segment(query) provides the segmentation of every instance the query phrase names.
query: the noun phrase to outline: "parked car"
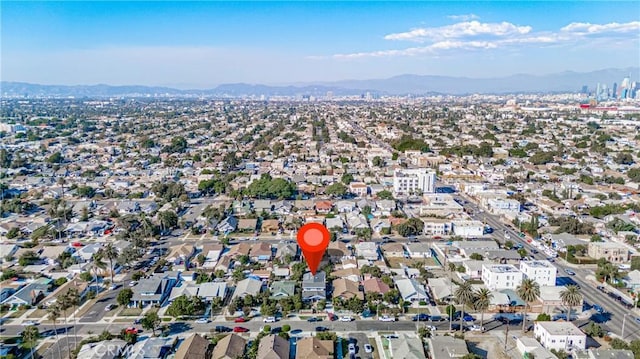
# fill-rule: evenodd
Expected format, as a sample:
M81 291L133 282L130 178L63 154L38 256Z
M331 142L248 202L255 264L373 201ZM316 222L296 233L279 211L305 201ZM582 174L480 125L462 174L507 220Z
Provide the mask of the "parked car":
M388 322L395 322L396 320L396 318L394 317L392 317L385 315L381 317L380 316L379 321Z
M137 281L131 281L129 284L130 287L134 287L137 283Z
M349 343L348 346L348 350L349 354L356 354L356 347L354 343Z
M275 323L277 321L275 317L271 316L272 317L266 317L262 320L266 323Z
M429 316L427 314L421 313L423 314L419 314L412 317L412 321L427 321L429 320Z
M365 344L364 347L364 351L367 353L372 353L373 351L373 347L369 344Z
M35 326L39 325L39 323L35 321L24 321L23 323L22 321L22 326Z
M233 332L248 332L249 330L250 329L243 327L237 326L233 328Z
M130 328L126 328L125 331L126 334L137 334L139 333L139 329L138 329L134 327L128 327Z
M306 320L309 322L317 322L321 321L321 318L315 317L311 317Z
M314 329L318 332L324 332L330 330L327 327L319 326Z
M247 321L248 320L243 317L237 317L239 318L235 318L234 321L236 323L243 323Z
M348 316L344 316L340 317L339 321L346 322L351 322L353 320L352 317Z
M211 321L207 318L200 318L196 320L195 323L200 324L205 324L210 322Z
M105 307L105 311L109 311L115 308L117 306L114 304L110 304Z
M468 330L473 331L484 331L484 327L482 327L478 325L472 325L468 327Z
M216 325L214 329L216 333L217 332L221 333L228 332L232 331L232 329L228 327L219 325L217 327Z
M277 334L281 332L282 332L282 328L280 327L275 327L271 328L271 334Z

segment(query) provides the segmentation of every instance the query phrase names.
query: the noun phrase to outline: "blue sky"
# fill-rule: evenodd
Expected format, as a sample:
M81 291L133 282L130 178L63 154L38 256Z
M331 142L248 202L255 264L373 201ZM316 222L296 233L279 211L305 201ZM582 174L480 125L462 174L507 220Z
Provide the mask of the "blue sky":
M544 74L568 70L587 71L612 67L638 66L640 62L640 6L637 1L618 2L602 1L572 2L512 1L438 2L216 2L212 1L196 2L63 2L1 1L1 80L56 84L139 84L202 88L224 83L239 82L276 84L353 79L384 78L405 73L476 77L504 76L519 73Z

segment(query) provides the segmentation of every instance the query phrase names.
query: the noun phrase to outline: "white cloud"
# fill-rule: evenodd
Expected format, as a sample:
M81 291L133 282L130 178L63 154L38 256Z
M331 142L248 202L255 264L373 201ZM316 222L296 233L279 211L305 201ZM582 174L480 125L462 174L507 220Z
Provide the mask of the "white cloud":
M629 41L639 41L640 21L636 21L625 23L594 24L577 22L568 24L557 31L545 31L533 32L532 26L520 26L509 22L493 23L483 23L476 21L465 21L439 27L431 27L417 28L406 32L387 34L384 39L389 40L428 43L424 46L402 49L384 50L333 55L328 58L341 59L350 59L372 57L412 56L428 54L434 56L440 53L459 49L466 50L487 50L510 47L515 48L519 46L584 46L580 41L590 36L594 46L603 46L602 41L610 41L604 44L619 44L620 40Z
M560 30L565 33L571 33L581 35L583 35L613 33L621 33L636 32L636 36L640 30L640 21L632 21L634 22L622 23L617 23L615 22L606 24L602 24L580 23L581 22L571 23Z
M471 14L452 15L447 16L447 18L458 21L464 21L475 20L480 18L478 15L470 13Z
M519 26L508 22L494 23L482 23L478 21L466 21L441 27L421 28L413 29L407 32L388 34L383 38L387 40L399 40L420 42L424 42L430 40L439 40L481 36L495 36L500 37L514 35L521 35L529 33L532 29L530 26Z

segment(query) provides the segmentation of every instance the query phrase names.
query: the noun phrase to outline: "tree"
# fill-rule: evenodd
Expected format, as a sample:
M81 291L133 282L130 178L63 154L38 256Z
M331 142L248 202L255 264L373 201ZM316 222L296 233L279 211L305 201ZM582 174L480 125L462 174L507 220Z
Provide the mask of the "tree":
M129 288L125 288L120 291L117 296L117 300L118 304L124 307L129 305L130 302L133 296L133 290Z
M354 178L352 174L348 173L344 173L341 178L341 182L345 185L349 185L350 183L354 181Z
M483 260L483 256L481 254L477 253L472 253L469 258L473 260Z
M114 283L113 276L114 272L114 268L113 261L118 258L118 252L112 243L107 243L107 244L103 249L102 247L103 255L103 256L109 260L110 268L110 273L111 281L112 285Z
M550 315L546 313L541 313L537 316L536 321L551 321L551 319L552 319Z
M144 329L148 330L152 330L154 337L155 335L155 330L159 325L161 322L161 320L156 311L152 311L145 314L145 315L141 320L141 324Z
M376 195L377 198L383 200L392 200L394 199L392 194L391 192L387 190L385 190L378 192Z
M523 312L523 325L522 330L525 331L526 326L526 322L527 306L532 302L536 300L540 295L540 289L539 284L530 278L527 278L522 280L521 284L516 288L516 292L521 299L525 301L525 304Z
M585 334L586 334L592 337L602 337L606 334L602 327L594 322L591 322L584 330Z
M50 305L47 309L48 317L48 319L52 321L53 326L56 337L56 341L60 342L59 341L59 336L57 331L57 327L56 323L61 314L60 306L56 303L52 304L54 305ZM59 358L62 358L61 351L61 345L57 345L58 347Z
M420 234L424 232L424 223L418 218L412 217L403 223L399 224L396 229L401 236L407 237L416 235Z
M564 306L567 308L567 321L571 322L571 316L572 308L581 304L582 304L583 298L582 294L580 292L580 288L576 285L567 285L560 293L560 297Z
M41 259L40 258L35 252L31 251L27 251L21 255L19 259L18 264L23 267L26 266L33 264L39 261Z
M461 305L460 330L463 331L463 321L465 309L465 306L473 301L474 297L474 293L473 288L470 282L465 281L458 286L454 293L456 300Z
M337 182L330 185L325 189L325 193L328 195L335 197L343 197L347 192L347 187L341 183Z
M64 159L60 152L55 152L57 153L54 153L47 158L47 162L52 164L56 163L57 164L63 163Z
M158 212L158 216L162 229L172 229L176 227L178 223L178 218L177 214L173 211L170 210L166 211Z
M481 319L480 326L483 327L484 317L484 312L489 308L491 300L493 299L493 295L489 289L485 288L481 288L475 293L474 300L474 308L480 311L481 315Z
M35 358L34 357L33 350L37 342L40 338L40 334L38 328L35 326L27 326L22 333L21 337L25 347L29 348L30 350L31 359Z
M383 167L385 163L383 159L379 156L375 156L372 160L373 167L374 166L379 167Z
M619 152L614 159L615 162L619 164L630 165L634 163L633 157L630 153L626 152Z
M77 333L76 328L77 328L76 311L77 307L80 303L80 293L76 287L71 287L66 294L66 300L69 307L73 309L74 333L74 339L75 343L78 343Z
M504 243L504 248L509 249L509 250L513 248L514 244L514 242L509 240Z

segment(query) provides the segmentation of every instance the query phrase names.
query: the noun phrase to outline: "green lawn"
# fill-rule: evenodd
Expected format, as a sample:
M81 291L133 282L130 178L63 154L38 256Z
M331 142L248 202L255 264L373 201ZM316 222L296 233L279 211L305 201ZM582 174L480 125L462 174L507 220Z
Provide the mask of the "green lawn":
M140 316L142 313L142 309L138 308L124 308L120 311L119 316Z

